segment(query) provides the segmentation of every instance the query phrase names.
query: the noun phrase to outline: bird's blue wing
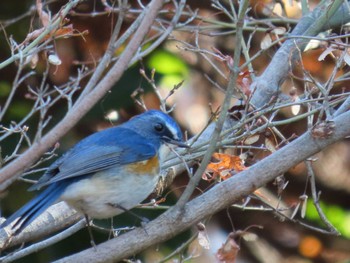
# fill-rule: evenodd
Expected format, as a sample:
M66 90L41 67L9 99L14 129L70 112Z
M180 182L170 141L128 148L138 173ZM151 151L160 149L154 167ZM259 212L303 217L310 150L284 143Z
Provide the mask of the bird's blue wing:
M120 127L114 127L94 134L82 140L63 156L50 166L48 170L40 179L37 184L33 185L29 190L35 190L39 189L43 186L69 178L84 176L119 165L143 161L154 157L157 153L158 146L131 130Z

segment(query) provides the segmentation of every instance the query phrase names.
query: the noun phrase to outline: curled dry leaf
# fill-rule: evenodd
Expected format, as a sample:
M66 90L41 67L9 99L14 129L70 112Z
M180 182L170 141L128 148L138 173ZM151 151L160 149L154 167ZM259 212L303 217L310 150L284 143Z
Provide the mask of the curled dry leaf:
M227 154L218 153L214 153L212 157L213 161L207 166L206 172L202 175L202 179L209 181L218 178L222 180L225 180L229 178L233 175L237 173L246 169L247 169L244 165L242 160L239 156L235 156Z
M210 243L208 235L206 229L205 225L203 223L199 223L197 224L198 232L198 242L201 247L208 250L210 249Z
M216 258L217 258L219 262L232 263L234 263L236 260L237 255L239 250L240 250L240 247L236 242L234 238L235 237L234 233L232 233L228 235L227 239L223 245L219 249L216 254Z

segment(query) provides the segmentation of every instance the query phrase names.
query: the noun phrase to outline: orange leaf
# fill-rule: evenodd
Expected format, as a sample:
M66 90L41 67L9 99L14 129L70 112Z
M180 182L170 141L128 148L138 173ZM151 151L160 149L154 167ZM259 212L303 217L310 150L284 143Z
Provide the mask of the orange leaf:
M210 181L218 177L223 180L225 180L232 176L232 175L243 170L248 169L244 166L243 162L240 157L227 154L218 153L214 153L212 157L216 161L211 162L207 167L205 174L201 177L205 180Z
M70 24L68 25L58 29L55 31L47 35L44 39L46 40L52 37L56 38L57 37L67 37L72 36L74 32L73 25Z

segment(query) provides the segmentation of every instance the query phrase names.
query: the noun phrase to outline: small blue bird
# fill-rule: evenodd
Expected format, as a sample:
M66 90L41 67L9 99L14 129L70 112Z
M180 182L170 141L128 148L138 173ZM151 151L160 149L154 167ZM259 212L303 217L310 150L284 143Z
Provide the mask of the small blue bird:
M160 168L166 144L172 144L182 147L188 147L182 140L182 136L179 126L169 115L157 110L150 110L133 118L120 126L109 128L91 135L79 142L64 155L53 163L39 180L28 190L38 190L47 185L45 190L8 218L0 227L5 227L15 222L12 226L15 235L19 233L50 206L58 200L62 200L87 217L99 219L113 217L136 206L145 199L153 192L159 179Z

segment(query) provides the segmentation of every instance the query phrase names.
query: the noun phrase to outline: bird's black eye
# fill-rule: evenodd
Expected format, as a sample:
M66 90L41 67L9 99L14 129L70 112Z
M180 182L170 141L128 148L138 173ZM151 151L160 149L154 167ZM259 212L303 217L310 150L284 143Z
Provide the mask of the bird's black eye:
M164 130L164 125L161 123L157 123L154 125L154 129L158 132L160 132Z

